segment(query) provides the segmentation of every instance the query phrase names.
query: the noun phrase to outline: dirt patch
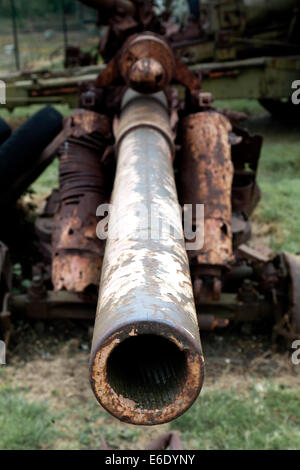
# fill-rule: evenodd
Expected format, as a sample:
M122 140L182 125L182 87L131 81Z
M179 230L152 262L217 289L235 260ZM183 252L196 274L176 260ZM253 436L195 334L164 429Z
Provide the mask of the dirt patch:
M17 327L18 335L11 347L7 364L1 375L2 384L20 388L26 392L26 397L32 401L47 401L54 413L61 413L65 416L57 425L64 430L64 435L55 443L55 448L101 448L101 436L105 437L111 447L123 449L142 449L147 447L151 441L167 430L172 429L172 423L152 427L125 425L110 415L97 404L89 385L88 368L90 341L87 334L87 325L73 322L60 322L48 324L40 322L22 324ZM226 390L234 388L238 394L246 393L250 388L264 382L266 378L274 383L296 386L300 385L300 367L293 366L288 352L273 352L270 341L266 335L244 336L237 332L228 331L220 333L202 334L202 340L206 363L206 374L203 392L208 393L213 390ZM78 440L78 428L82 429L83 438L86 434L95 435L91 444L81 444Z
M263 245L270 248L273 244L273 240L276 239L279 243L283 240L280 232L280 228L274 223L267 223L262 220L260 216L258 211L253 214L251 218L252 233L252 237L250 241L249 240L249 245L253 247L258 244Z

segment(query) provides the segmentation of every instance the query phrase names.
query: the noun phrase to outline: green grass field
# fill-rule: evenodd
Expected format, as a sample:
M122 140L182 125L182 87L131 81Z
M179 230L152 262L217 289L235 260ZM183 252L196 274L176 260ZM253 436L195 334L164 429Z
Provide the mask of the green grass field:
M294 253L300 252L300 144L300 126L291 125L290 129L286 129L287 123L283 130L277 124L271 132L266 133L259 168L259 176L258 181L262 190L262 200L257 210L258 222L271 224L274 235L274 248L278 250L285 250Z
M220 450L235 449L245 450L258 449L262 450L295 449L300 449L299 435L300 415L300 398L297 388L290 388L284 385L274 385L267 382L251 387L246 393L240 395L235 389L207 392L203 392L195 405L186 413L174 422L173 427L179 430L185 441L192 448L199 448L207 450L216 449Z
M42 449L50 446L57 433L54 426L55 422L53 416L49 413L47 404L42 402L27 402L24 392L6 387L1 387L0 390L0 450L21 450Z
M201 395L191 409L168 426L180 434L186 449L222 450L233 449L247 450L256 449L265 450L300 449L299 433L300 419L300 400L298 387L290 387L283 383L274 385L267 380L253 385L241 395L236 389L203 391ZM0 435L0 450L37 449L61 448L66 449L100 449L101 437L104 437L111 447L128 446L134 447L141 436L142 430L138 427L126 425L115 427L111 417L99 423L99 415L106 413L92 401L86 406L70 407L59 413L49 410L50 404L43 401L31 402L26 399L26 392L3 387L0 391L0 424L2 431Z

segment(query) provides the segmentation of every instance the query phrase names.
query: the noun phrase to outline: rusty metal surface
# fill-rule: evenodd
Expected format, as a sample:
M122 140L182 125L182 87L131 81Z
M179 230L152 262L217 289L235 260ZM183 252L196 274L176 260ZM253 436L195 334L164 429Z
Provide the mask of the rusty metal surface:
M100 53L106 62L116 55L122 46L130 35L144 31L150 31L155 33L162 34L164 30L159 19L155 14L153 7L153 1L135 0L134 5L135 10L133 14L127 13L120 14L118 11L107 11L107 15L102 8L99 15L99 23L105 24L106 22L109 26L100 44Z
M240 291L243 295L239 296L235 292L222 292L219 300L204 299L197 302L198 318L199 325L209 330L213 329L210 327L219 328L227 327L230 323L231 326L243 323L254 322L258 324L262 321L268 321L272 324L274 313L274 305L270 302L270 298L262 295L256 290L257 286L251 281L245 290L244 281L242 281L242 288ZM245 281L248 284L249 279ZM248 291L246 296L246 289Z
M52 248L51 244L52 240L52 234L54 229L53 218L51 217L43 217L41 216L36 218L35 225L35 231L38 238L38 246L39 250L44 258L47 262L51 263L52 259Z
M187 101L192 110L197 111L204 106L205 108L210 107L212 100L212 94L201 91L201 81L200 76L188 69L186 65L179 59L174 57L173 50L163 36L148 31L130 36L117 53L110 61L104 70L100 73L95 82L95 86L98 93L114 85L118 85L122 84L133 89L137 92L151 94L164 90L172 82L182 85L187 89Z
M101 280L98 306L91 354L90 371L92 387L97 399L108 411L121 420L129 423L151 425L170 421L184 412L195 400L201 388L203 379L203 358L186 253L171 160L171 147L162 133L146 125L130 130L119 142L117 171L112 198L113 207L110 214L109 231L118 230L118 236L107 240ZM165 237L159 237L157 232L151 237L148 215L140 212L141 204L149 210L151 203L156 205L159 212L159 220L173 227L178 237L165 233ZM153 99L149 97L149 111L145 116L151 113ZM130 105L134 111L135 104L133 100Z
M198 317L198 322L200 330L207 331L212 331L216 329L217 328L224 328L228 326L229 324L229 319L215 316L216 315L203 314L199 314Z
M119 59L120 65L120 72L124 79L127 86L132 88L139 92L146 93L153 93L162 90L170 83L175 71L175 61L173 51L163 37L153 33L147 32L129 38L122 48L121 54Z
M251 247L245 244L241 244L238 248L238 252L241 257L249 261L252 261L256 263L267 263L274 258L274 251L269 248L266 246L260 245L256 245L256 247Z
M172 155L174 152L174 135L170 127L168 115L168 103L165 95L161 92L151 95L151 106L149 106L149 99L144 95L128 90L123 99L122 119L119 121L116 132L117 134L117 143L121 142L122 138L126 136L131 131L137 128L144 127L151 128L161 133L168 142L172 150ZM134 107L130 104L134 99Z
M52 261L52 235L54 228L54 222L53 218L58 209L60 201L60 194L58 189L54 189L51 194L47 197L45 207L42 214L37 217L35 221L35 232L38 238L37 245L45 263L48 265L50 265Z
M232 160L234 167L234 175L232 187L232 212L243 212L249 216L250 216L260 199L261 193L256 181L256 177L263 138L259 135L255 135L251 136L246 130L239 127L233 126L234 134L242 139L237 145L232 145Z
M257 204L260 198L260 191L256 183L254 174L247 172L237 172L234 176L233 182L232 193L232 208L234 212L243 212L250 215L254 208Z
M25 316L34 319L52 320L59 319L76 319L93 320L95 316L95 312L96 302L88 296L84 296L73 292L61 291L56 292L50 291L44 291L42 295L34 297L32 295L28 294L11 295L8 302L9 308L14 314L14 316L21 318Z
M232 260L231 210L231 189L233 173L233 166L231 160L231 147L227 136L231 130L231 126L227 118L215 112L203 112L188 116L182 122L182 138L183 146L182 150L181 179L182 204L204 204L204 247L200 250L190 252L190 259L198 265L227 266Z
M111 136L110 131L110 121L104 116L88 111L78 111L67 121L66 126L72 127L72 135L65 142L61 149L60 164L60 204L54 219L54 229L52 239L53 260L52 265L52 280L55 290L65 289L69 291L81 292L93 285L96 290L99 282L104 248L103 242L97 238L96 231L98 220L96 216L96 208L107 200L104 188L104 170L100 159Z
M65 68L73 68L83 66L89 66L93 64L95 65L97 62L97 56L92 54L88 52L84 52L77 46L68 45L65 49L65 59L64 64Z
M176 63L175 70L175 77L177 82L181 84L187 88L191 91L200 88L201 83L200 76L189 69L179 58L175 58Z

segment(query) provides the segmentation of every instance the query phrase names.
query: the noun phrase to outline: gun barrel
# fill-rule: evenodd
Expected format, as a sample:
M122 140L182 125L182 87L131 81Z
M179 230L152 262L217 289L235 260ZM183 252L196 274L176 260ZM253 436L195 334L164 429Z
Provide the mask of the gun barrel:
M129 91L125 96L117 136L118 160L108 227L108 237L106 245L92 347L90 367L91 384L96 397L103 407L120 420L133 424L152 425L167 422L179 416L194 402L202 386L204 365L191 282L172 165L173 141L165 95L161 93L145 96Z

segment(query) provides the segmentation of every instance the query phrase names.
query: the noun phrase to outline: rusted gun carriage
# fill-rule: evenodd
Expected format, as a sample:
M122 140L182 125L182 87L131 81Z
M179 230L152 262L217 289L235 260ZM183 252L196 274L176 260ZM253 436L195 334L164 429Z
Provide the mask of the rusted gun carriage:
M1 318L7 330L10 316L25 315L33 319L82 318L94 320L98 301L91 355L90 372L92 388L99 402L112 414L125 422L150 425L170 421L184 412L195 400L201 388L204 375L204 363L198 330L211 330L241 323L268 322L273 330L274 342L279 335L289 341L300 336L299 276L300 270L299 258L285 253L274 254L268 248L256 249L247 244L251 236L250 216L260 198L256 177L262 140L261 136L252 136L238 124L244 116L238 113L224 112L213 108L213 97L202 88L201 79L177 58L168 42L156 33L147 31L130 35L92 85L80 94L80 106L63 124L63 128L41 154L15 180L9 191L12 202L58 153L60 158L59 191L54 191L48 199L43 215L36 218L35 227L42 261L33 268L32 285L24 296L10 293L10 278L5 246L3 252L1 287L4 301ZM182 218L177 203L192 206L192 234L183 233ZM108 234L117 228L118 237L99 238L99 223L106 224L104 203L111 205L108 223ZM158 226L150 226L148 214L154 204L158 214ZM198 246L193 238L204 230L204 245ZM199 204L204 205L204 220L198 218L196 209ZM176 83L184 93L184 99L173 87ZM2 195L2 206L6 204L8 193Z

